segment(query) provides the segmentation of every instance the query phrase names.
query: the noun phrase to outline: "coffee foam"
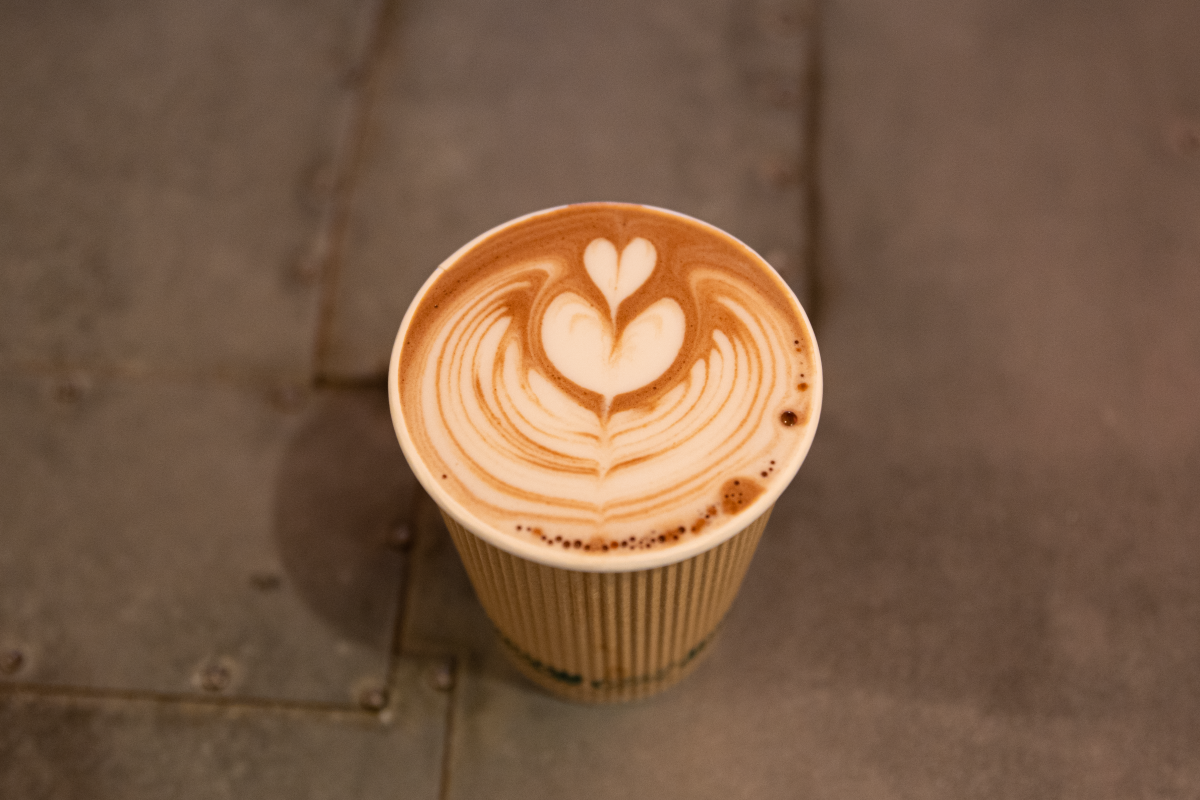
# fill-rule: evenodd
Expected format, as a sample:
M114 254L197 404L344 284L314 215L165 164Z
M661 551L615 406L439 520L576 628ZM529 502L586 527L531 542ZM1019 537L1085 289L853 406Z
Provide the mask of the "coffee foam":
M762 495L791 478L807 448L820 403L819 359L801 310L785 284L748 248L714 228L670 212L622 204L586 204L534 214L481 238L440 267L406 317L394 378L404 426L430 491L446 493L478 520L516 540L602 556L661 548L726 530Z

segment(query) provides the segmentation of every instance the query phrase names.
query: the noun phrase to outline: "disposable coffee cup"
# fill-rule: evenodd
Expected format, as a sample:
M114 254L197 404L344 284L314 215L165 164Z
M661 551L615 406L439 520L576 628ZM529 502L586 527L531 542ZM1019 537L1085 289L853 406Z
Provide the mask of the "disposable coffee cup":
M392 353L388 377L391 414L399 443L414 473L438 507L476 593L510 660L532 682L560 698L589 703L626 701L650 696L679 682L704 660L742 583L778 497L796 474L810 447L820 414L823 382L820 360L810 322L794 295L764 259L729 234L685 215L657 208L620 204L584 204L543 210L509 221L477 237L445 260L422 286L400 325ZM444 275L486 247L493 256L499 243L553 216L592 208L652 214L693 227L699 235L715 237L761 269L762 279L785 298L803 335L795 340L797 353L803 345L806 369L792 394L804 402L802 420L789 410L771 409L783 426L801 425L783 457L762 463L762 489L733 513L720 513L721 498L714 498L713 515L650 537L608 542L601 536L581 546L579 541L560 541L532 527L515 536L512 525L499 523L472 507L473 498L453 487L453 469L423 454L417 411L406 412L401 387L409 351L404 347L421 304ZM505 466L493 469L503 479Z

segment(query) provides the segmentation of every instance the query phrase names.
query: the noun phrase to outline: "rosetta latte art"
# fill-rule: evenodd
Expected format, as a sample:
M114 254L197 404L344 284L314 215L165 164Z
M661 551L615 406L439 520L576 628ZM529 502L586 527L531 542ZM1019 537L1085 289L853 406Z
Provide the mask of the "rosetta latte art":
M414 312L406 334L399 375L405 418L415 446L434 479L475 516L500 530L551 546L599 553L661 547L704 532L750 503L775 479L784 480L810 414L813 350L793 299L776 276L741 244L706 226L645 209L603 205L593 209L569 207L498 232L443 269Z

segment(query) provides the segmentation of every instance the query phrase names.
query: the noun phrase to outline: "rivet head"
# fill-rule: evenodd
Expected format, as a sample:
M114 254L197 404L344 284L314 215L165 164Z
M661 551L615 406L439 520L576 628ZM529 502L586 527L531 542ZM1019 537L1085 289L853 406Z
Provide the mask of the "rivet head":
M413 536L411 527L405 523L396 523L388 532L386 539L387 546L396 550L407 550L412 544Z
M14 648L0 651L0 674L7 675L13 675L20 671L25 662L25 657L22 651Z
M431 684L436 690L445 692L450 690L454 687L455 679L454 673L452 665L449 661L443 661L434 668L431 677Z
M281 585L281 580L280 576L272 572L263 571L253 573L250 577L250 583L256 589L264 592L277 590Z
M77 373L63 378L54 385L54 398L64 404L72 404L80 402L88 393L91 387L91 382L88 376L81 373Z
M227 658L207 660L198 670L195 677L195 684L205 692L216 693L224 691L232 684L234 675L232 666Z
M383 710L387 706L389 699L389 694L386 688L379 686L368 686L359 692L357 700L360 707L366 710L376 712Z

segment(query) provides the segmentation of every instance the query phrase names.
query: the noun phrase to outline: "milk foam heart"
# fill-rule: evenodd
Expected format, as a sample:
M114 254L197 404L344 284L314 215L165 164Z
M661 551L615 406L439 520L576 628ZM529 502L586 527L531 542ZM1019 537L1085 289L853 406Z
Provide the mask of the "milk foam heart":
M745 524L744 512L788 482L806 452L820 407L820 367L811 332L794 297L770 267L745 246L716 229L669 212L622 204L585 204L531 215L481 238L442 266L420 295L402 328L395 376L405 450L428 490L452 499L469 520L532 546L566 548L610 559L708 536Z
M658 256L652 244L643 238L636 238L627 245L618 258L616 248L608 239L598 238L589 243L583 254L583 260L588 275L601 291L607 301L611 317L615 321L619 305L645 282L653 271Z
M609 314L607 319L588 301L573 292L564 292L552 300L542 320L541 332L543 348L551 363L569 380L604 397L606 407L613 397L645 386L663 374L676 358L683 343L687 320L678 303L670 298L659 299L618 332L615 323L618 307L649 278L655 266L656 250L647 240L639 238L628 244L618 260L616 249L607 239L594 239L584 251L583 258L587 273L606 298Z

